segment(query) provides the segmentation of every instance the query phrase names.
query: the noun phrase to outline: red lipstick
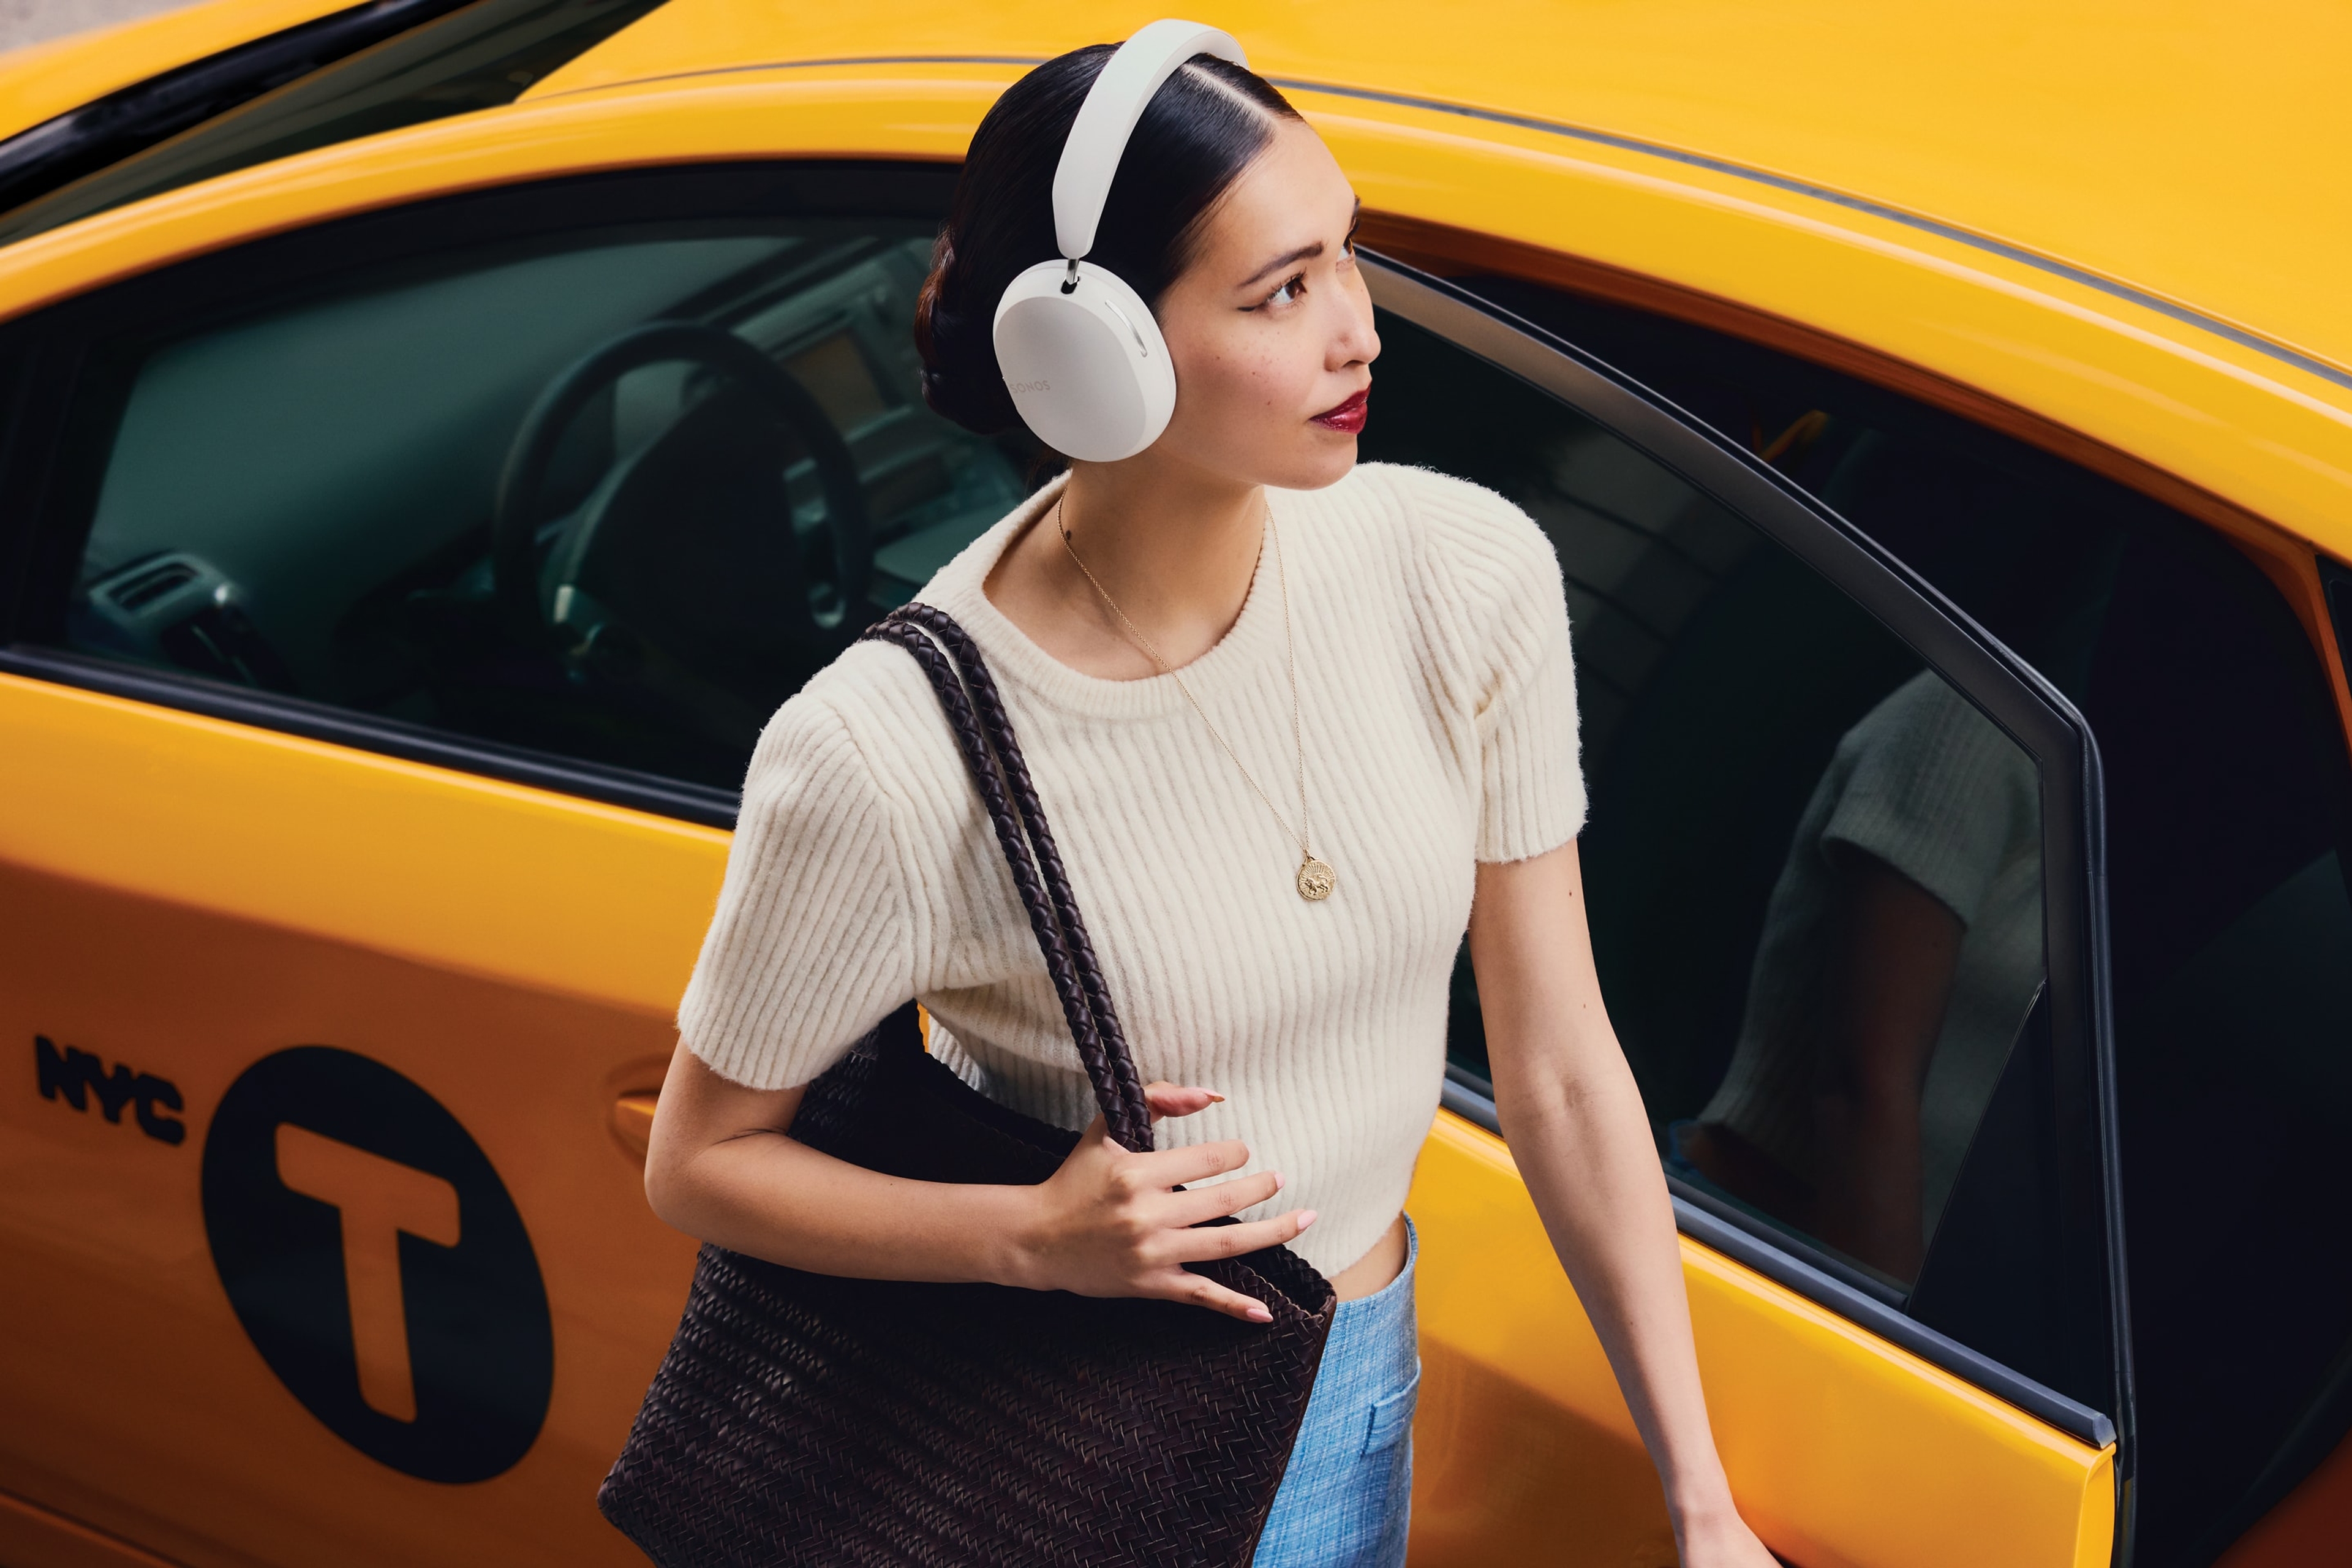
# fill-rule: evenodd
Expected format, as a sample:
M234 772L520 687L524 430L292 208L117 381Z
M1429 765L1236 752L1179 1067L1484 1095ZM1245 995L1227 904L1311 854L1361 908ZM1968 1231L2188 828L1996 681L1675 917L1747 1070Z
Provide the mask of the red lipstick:
M1366 422L1369 390L1368 386L1330 409L1313 416L1312 422L1328 429L1351 435L1360 433Z

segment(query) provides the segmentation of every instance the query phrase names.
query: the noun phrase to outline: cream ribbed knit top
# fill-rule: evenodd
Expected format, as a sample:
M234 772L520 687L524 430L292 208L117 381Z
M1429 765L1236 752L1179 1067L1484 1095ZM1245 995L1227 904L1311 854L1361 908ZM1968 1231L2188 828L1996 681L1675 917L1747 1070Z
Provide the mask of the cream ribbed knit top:
M1287 1186L1247 1218L1307 1206L1320 1214L1295 1247L1328 1275L1362 1257L1400 1211L1441 1092L1449 975L1470 912L1475 862L1527 858L1573 838L1584 817L1570 646L1560 574L1549 541L1524 513L1491 491L1423 470L1365 464L1326 490L1268 492L1287 563L1315 849L1338 876L1331 899L1310 905L1294 890L1297 842L1269 813L1170 679L1102 680L1060 665L995 609L982 586L1003 549L1058 493L1051 484L958 554L919 595L970 630L1002 689L1142 1079L1202 1086L1227 1097L1201 1113L1156 1124L1160 1148L1238 1136ZM928 680L902 648L857 644L778 710L754 752L718 910L679 1012L688 1046L726 1079L763 1089L805 1084L909 995L930 1010L934 1049L991 1098L1069 1128L1091 1120L1095 1102L1009 871ZM1291 704L1277 566L1265 549L1236 624L1182 676L1260 784L1296 813Z

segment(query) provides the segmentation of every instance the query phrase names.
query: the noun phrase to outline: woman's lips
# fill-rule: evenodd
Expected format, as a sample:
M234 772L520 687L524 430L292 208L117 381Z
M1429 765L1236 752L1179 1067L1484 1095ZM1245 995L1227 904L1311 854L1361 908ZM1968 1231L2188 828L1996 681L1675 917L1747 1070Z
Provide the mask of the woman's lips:
M1326 428L1352 435L1361 432L1366 421L1369 390L1367 386L1334 407L1314 416L1311 421Z

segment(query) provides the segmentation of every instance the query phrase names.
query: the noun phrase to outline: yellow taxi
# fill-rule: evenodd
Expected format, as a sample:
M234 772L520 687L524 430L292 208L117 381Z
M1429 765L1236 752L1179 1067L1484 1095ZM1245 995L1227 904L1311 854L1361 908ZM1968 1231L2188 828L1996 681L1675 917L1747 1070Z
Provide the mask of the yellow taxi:
M1712 1415L1747 1517L1791 1564L2251 1567L2335 1560L2352 1529L2352 304L2342 6L1993 0L1980 6L1238 0L1213 14L1326 137L1365 202L1365 258L1385 344L1365 457L1442 467L1510 495L1551 533L1570 584L1592 814L1582 848L1602 975L1673 1184ZM1039 453L955 428L921 405L907 324L960 154L996 93L1036 60L1139 26L1155 5L729 0L224 0L0 61L0 1040L17 1061L0 1094L0 1563L32 1565L629 1563L593 1500L678 1317L695 1250L642 1202L639 1164L680 993L718 889L742 763L767 712L1035 482ZM1660 1565L1674 1552L1654 1477L1498 1135L1467 965L1455 984L1445 1101L1416 1174L1423 1343L1413 1563ZM1932 893L1959 959L1792 960L1833 837ZM1804 1017L1879 1005L1929 1019L1903 1052L1835 1060L1803 1039ZM1828 1100L1872 1092L1890 1131L1874 1164L1808 1142ZM1815 919L1857 954L1887 928Z

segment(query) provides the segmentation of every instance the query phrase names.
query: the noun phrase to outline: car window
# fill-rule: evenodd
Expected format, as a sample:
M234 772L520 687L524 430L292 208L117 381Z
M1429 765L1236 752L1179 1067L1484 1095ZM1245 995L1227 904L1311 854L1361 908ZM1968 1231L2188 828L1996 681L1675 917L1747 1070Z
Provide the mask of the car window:
M2338 1231L2347 1177L2336 1152L2352 1129L2352 771L2319 652L2259 568L2215 533L2155 501L2021 443L1859 381L1704 329L1512 280L1471 279L1478 291L1601 355L1774 465L1857 523L2042 670L2086 715L2104 763L2113 992L2137 1405L2139 1562L2204 1563L2332 1449L2345 1432L2347 1352L2352 1352L2352 1253L2314 1241ZM2000 1302L2014 1283L1999 1266L2042 1245L2023 1165L1966 1191L1928 1258L1911 1310L1996 1353L2032 1365L2032 1325ZM1610 795L1595 791L1593 910L1641 886L1643 862L1610 860ZM1979 1137L1987 1152L2028 1134L2025 1098L2006 1084ZM1626 999L1635 1016L1673 980L1643 982L1637 959ZM2083 1289L2061 1268L2041 1278L2051 1292Z
M909 324L932 237L925 221L761 218L591 228L332 271L289 300L278 290L91 342L75 449L93 453L82 550L61 632L67 647L489 742L732 790L766 716L883 609L901 601L1024 492L1021 454L965 433L922 405Z
M1568 583L1591 817L1582 847L1602 983L1670 1171L1691 1189L1790 1236L1893 1302L1916 1283L1975 1135L2043 990L2041 775L2032 757L1907 645L1788 550L1615 434L1408 321L1384 314L1376 408L1364 455L1460 473L1494 488L1532 514L1551 538ZM1449 1047L1462 1068L1486 1071L1472 974L1462 968Z

